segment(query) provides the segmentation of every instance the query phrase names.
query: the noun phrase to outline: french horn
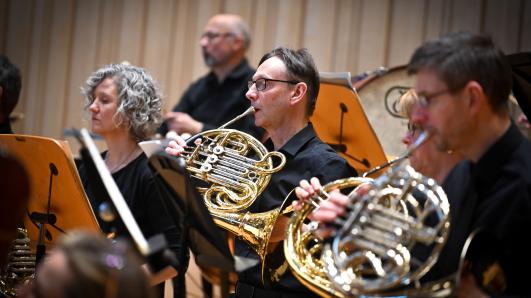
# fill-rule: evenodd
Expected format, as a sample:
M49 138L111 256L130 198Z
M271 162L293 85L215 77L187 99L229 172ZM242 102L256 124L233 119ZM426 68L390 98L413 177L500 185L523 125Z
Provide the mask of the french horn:
M26 228L17 228L17 238L12 241L11 248L7 256L7 263L6 268L3 269L0 275L0 297L16 297L16 287L30 282L34 278L36 261L35 255L31 252L30 241Z
M345 297L356 296L394 296L398 295L419 296L436 296L447 290L442 286L428 288L420 283L421 277L425 275L434 264L447 239L449 230L449 204L446 195L442 189L433 179L425 177L403 162L398 163L359 192L355 190L349 193L348 217L338 220L338 229L334 236L326 242L303 228L308 215L316 208L314 201L306 202L301 211L295 213L289 221L284 246L286 258L294 274L299 280L313 291L323 296ZM359 177L352 177L329 183L323 187L323 192L336 188L345 189L354 187L362 183ZM428 138L424 132L404 157L407 156Z
M267 186L272 174L282 169L286 161L285 155L276 151L268 152L264 145L251 135L237 130L224 128L243 117L253 112L255 108L251 107L243 113L220 127L216 129L203 132L188 139L186 148L182 155L186 164L186 168L191 176L207 183L208 187L197 187L207 208L218 226L231 232L245 241L257 252L263 263L267 252L267 245L276 220L280 213L280 208L271 211L259 213L251 213L246 211Z

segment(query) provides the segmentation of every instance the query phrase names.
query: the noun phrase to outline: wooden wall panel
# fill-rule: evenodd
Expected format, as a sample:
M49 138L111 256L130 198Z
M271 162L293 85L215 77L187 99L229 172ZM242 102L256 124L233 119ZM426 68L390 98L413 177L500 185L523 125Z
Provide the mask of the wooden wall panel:
M303 42L303 46L307 48L313 56L316 64L320 71L332 71L333 59L335 55L333 47L335 38L334 37L334 33L336 29L337 19L337 1L331 1L309 0L306 7L306 15L304 27Z
M469 0L465 1L459 0L452 0L452 8L450 16L449 16L451 20L450 31L468 30L474 32L481 32L483 28L483 22L484 4L482 0Z
M19 1L12 1L4 8L8 9L5 14L7 18L4 20L5 28L3 29L5 40L3 49L11 61L19 67L22 75L22 81L21 99L27 97L28 88L28 77L30 65L30 57L32 46L32 28L34 20L34 4L32 0L23 0ZM24 100L20 100L14 111L18 113L24 113L26 107L29 103ZM18 121L12 125L13 131L25 131L25 121Z
M165 98L165 110L171 109L191 82L207 72L198 42L207 20L215 13L233 13L241 15L249 24L254 39L248 53L249 63L255 67L264 53L279 45L295 48L308 47L313 54L321 71L350 71L353 75L382 66L390 67L406 63L415 48L426 40L452 31L465 30L490 33L507 53L531 50L531 0L333 0L327 1L313 0L110 0L0 0L0 52L7 54L21 69L23 76L23 90L16 111L25 113L24 120L14 125L15 130L22 133L61 137L63 127L87 126L82 116L83 107L79 89L90 73L105 64L127 61L147 68L159 82Z
M54 136L62 134L62 129L67 89L67 79L70 75L69 67L71 59L71 52L72 30L74 7L74 1L66 0L54 0L51 6L51 17L48 55L45 57L48 67L43 70L44 75L42 88L43 92L40 99L44 104L39 112L42 116L40 123L41 134L45 136Z
M398 65L402 65L407 63L412 53L418 45L422 43L424 37L423 34L423 25L426 1L420 0L397 0L392 2L392 7L390 21L390 28L387 64L387 66ZM416 11L416 17L411 17L411 13Z
M191 74L190 69L192 69L193 61L189 58L191 53L200 51L196 31L190 29L196 27L195 21L195 16L197 12L197 2L193 0L187 0L185 1L179 1L174 17L174 26L172 34L172 46L174 50L169 61L167 70L168 74L168 84L171 84L171 87L164 89L165 99L165 110L170 110L178 101L183 91L191 83Z
M491 33L493 38L497 41L499 47L506 52L515 52L518 47L519 36L520 12L522 1L520 0L508 0L504 1L488 0L486 2L484 31Z
M390 19L389 21L391 1L385 0L369 1L371 0L362 0L361 15L362 19L361 23L360 40L360 48L358 56L358 68L357 72L362 72L371 70L383 65L386 66L387 59L386 55L387 49Z
M171 33L174 29L172 19L174 9L175 1L167 0L160 0L158 1L149 1L147 10L148 12L146 27L145 49L143 61L142 65L148 69L152 75L158 82L162 90L165 90L172 86L168 80L166 68L171 55L174 50L171 41Z
M277 25L274 43L271 44L269 49L265 48L262 49L261 54L263 54L275 46L284 46L297 49L303 47L302 42L304 29L304 25L306 6L306 1L302 0L290 0L282 2L282 8L278 12ZM258 60L252 62L257 64ZM261 51L257 51L259 56Z
M142 64L144 50L147 45L146 42L146 34L148 5L147 5L146 0L127 0L127 5L122 6L122 14L121 23L119 26L120 30L117 42L117 62L127 61L134 65Z
M51 19L53 6L43 1L34 1L35 13L32 20L31 39L31 50L29 56L29 67L26 68L27 73L22 75L26 78L23 85L27 91L26 97L22 97L20 101L28 101L24 106L24 132L28 134L41 135L51 135L51 132L46 132L42 130L42 123L46 121L51 121L58 115L46 115L42 112L47 104L46 100L43 96L46 90L46 77L48 69L54 66L49 64L49 47L51 35Z
M87 117L85 117L83 101L80 91L89 75L98 67L96 63L96 58L98 35L98 27L93 24L99 23L101 1L77 1L75 12L75 23L73 26L73 38L71 46L71 60L76 62L69 64L69 75L66 79L67 83L67 88L65 104L65 116L63 122L63 127L67 128L83 126L88 127Z

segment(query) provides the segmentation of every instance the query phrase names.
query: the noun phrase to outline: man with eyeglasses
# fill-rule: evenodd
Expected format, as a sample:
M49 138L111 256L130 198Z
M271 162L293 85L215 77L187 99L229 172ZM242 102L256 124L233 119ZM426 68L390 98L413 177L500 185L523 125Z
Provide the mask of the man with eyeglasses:
M282 170L274 174L265 190L249 209L251 213L270 211L281 206L284 200L297 185L300 180L318 176L321 181L328 182L344 177L357 176L355 170L329 146L318 138L309 119L315 107L319 88L319 76L312 57L306 49L296 51L281 47L273 50L263 56L255 73L248 84L249 88L246 95L255 109L255 124L265 129L269 137L265 144L268 149L279 151L285 155L286 163ZM238 282L236 286L236 297L272 298L277 297L312 297L317 296L306 288L291 274L283 255L282 242L284 238L288 217L280 216L276 223L271 236L269 247L273 249L268 257L271 262L269 268L275 270L274 274L279 279L274 282L269 281L268 273L264 284L261 277L261 266L257 265L245 271L238 273ZM238 239L235 242L235 255L258 260L258 256L248 244ZM179 155L185 145L181 139L176 139L165 149L168 154ZM293 196L289 196L287 204L291 203Z
M409 159L410 165L417 171L424 175L435 179L438 184L442 184L444 180L450 171L463 157L459 152L455 152L451 150L443 151L438 150L432 139L427 141L423 145L419 147L410 154ZM416 123L411 120L413 110L420 100L413 89L410 89L400 97L398 104L399 110L401 115L408 119L408 132L402 137L402 142L408 146L412 146L419 136L422 128Z
M250 45L251 39L249 30L242 18L236 15L220 14L214 16L209 20L199 41L206 65L210 68L210 72L192 84L185 92L178 104L169 112L165 116L165 122L158 131L165 136L170 131L180 134L188 134L193 135L203 131L216 128L245 111L249 106L249 102L245 99L246 84L254 72L245 58L245 54ZM231 128L241 130L251 134L260 139L264 132L253 124L252 115L232 124Z
M461 154L467 159L457 165L446 178L443 185L450 203L451 228L447 242L433 268L423 277L423 281L439 280L458 271L461 253L467 237L480 228L490 241L479 247L471 257L471 261L462 273L458 296L464 297L484 297L491 295L530 297L531 291L526 273L531 267L531 257L525 244L531 227L531 144L520 132L509 116L508 100L512 85L510 66L502 52L495 47L490 37L461 32L429 41L415 51L408 66L409 73L417 75L415 88L420 100L413 110L411 120L429 133L431 139L440 151L453 151ZM345 211L346 198L335 194L313 214L313 219L331 223ZM299 198L304 199L313 194L317 188L303 184L297 191Z

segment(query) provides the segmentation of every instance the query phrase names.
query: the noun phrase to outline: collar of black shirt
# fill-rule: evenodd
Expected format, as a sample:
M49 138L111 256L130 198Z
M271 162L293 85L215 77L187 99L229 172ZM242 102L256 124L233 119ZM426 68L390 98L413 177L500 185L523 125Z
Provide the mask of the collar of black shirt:
M297 154L304 146L306 144L314 138L316 137L316 134L311 123L308 123L306 127L305 127L297 133L281 148L278 151L291 157L296 156ZM265 143L266 148L270 151L274 150L274 146L270 138Z

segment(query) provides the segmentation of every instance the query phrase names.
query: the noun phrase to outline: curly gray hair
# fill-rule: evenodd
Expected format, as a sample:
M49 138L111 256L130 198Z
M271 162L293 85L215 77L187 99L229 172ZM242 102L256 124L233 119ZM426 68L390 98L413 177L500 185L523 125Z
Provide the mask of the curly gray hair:
M118 109L114 116L114 120L117 126L124 124L129 127L131 135L138 141L145 140L154 133L162 121L162 99L155 82L151 75L142 68L134 66L121 64L109 64L99 69L90 75L85 84L80 90L85 99L85 111L91 105L94 100L94 92L96 88L101 82L107 78L112 78L116 85L119 101Z

